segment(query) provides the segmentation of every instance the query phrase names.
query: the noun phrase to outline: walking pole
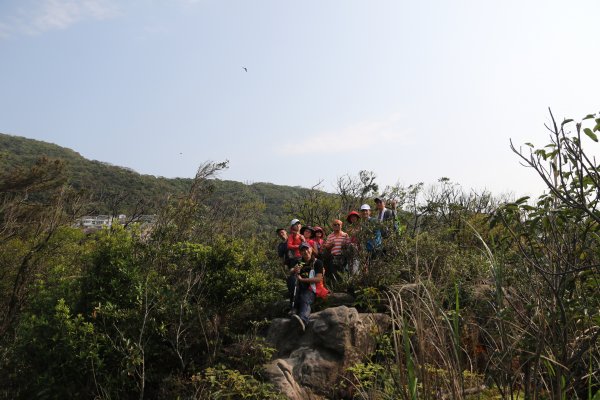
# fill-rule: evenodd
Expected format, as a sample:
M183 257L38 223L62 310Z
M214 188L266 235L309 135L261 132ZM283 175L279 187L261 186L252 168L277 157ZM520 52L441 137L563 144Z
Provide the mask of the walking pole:
M295 305L297 292L298 284L298 279L297 274L294 275L296 275L295 279L295 283L293 295L290 312L291 314L295 314Z

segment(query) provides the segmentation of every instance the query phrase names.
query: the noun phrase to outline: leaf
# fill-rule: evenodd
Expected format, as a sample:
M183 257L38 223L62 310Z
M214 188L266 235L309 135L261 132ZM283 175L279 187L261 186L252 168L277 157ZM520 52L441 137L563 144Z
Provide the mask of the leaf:
M528 146L532 148L535 146L531 143L529 142L528 142L524 144Z
M561 123L561 127L568 123L573 122L573 119L566 119Z
M598 142L598 138L596 134L590 129L589 128L585 128L584 131L585 134L589 137L595 142Z
M529 196L526 196L522 197L518 199L514 202L514 204L518 204L519 205L526 202L530 197Z
M535 151L534 154L541 157L545 160L546 160L547 156L545 151L543 149L539 149Z
M583 178L582 182L584 186L588 186L593 185L595 184L594 180L591 176L587 175Z
M595 114L588 114L587 116L582 119L585 120L595 118Z

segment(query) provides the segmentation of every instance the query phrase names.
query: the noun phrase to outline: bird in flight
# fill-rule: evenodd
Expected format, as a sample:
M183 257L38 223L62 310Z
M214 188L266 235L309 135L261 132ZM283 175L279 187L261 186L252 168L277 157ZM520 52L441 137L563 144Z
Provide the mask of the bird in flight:
M247 71L248 73L248 69L246 67L242 67L246 73Z

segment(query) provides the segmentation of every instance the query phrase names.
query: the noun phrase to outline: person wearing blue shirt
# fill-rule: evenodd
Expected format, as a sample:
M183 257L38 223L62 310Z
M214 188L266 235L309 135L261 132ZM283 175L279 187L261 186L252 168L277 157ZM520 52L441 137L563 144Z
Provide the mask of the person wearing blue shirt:
M371 216L371 207L367 204L363 204L360 208L360 212L363 225L363 230L366 230L367 234L367 239L365 247L371 256L377 250L381 248L382 242L382 234L381 229L378 223L377 224L377 219Z

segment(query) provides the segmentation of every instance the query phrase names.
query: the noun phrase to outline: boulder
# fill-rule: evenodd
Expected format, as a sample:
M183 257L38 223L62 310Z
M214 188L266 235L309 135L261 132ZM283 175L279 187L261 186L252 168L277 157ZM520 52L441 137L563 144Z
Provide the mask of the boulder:
M330 307L336 307L342 305L350 307L354 305L355 299L353 295L343 292L333 292L325 299L317 299L313 305L313 311L320 310ZM270 305L265 311L265 318L271 319L286 316L290 308L290 303L288 299L282 299Z
M354 308L341 306L331 308L312 314L305 332L301 331L297 322L288 318L279 318L272 321L266 340L277 349L277 358L265 366L267 379L290 399L321 399L332 396L336 385L344 374L347 368L363 360L375 350L377 334L389 330L391 322L387 315L360 313Z

